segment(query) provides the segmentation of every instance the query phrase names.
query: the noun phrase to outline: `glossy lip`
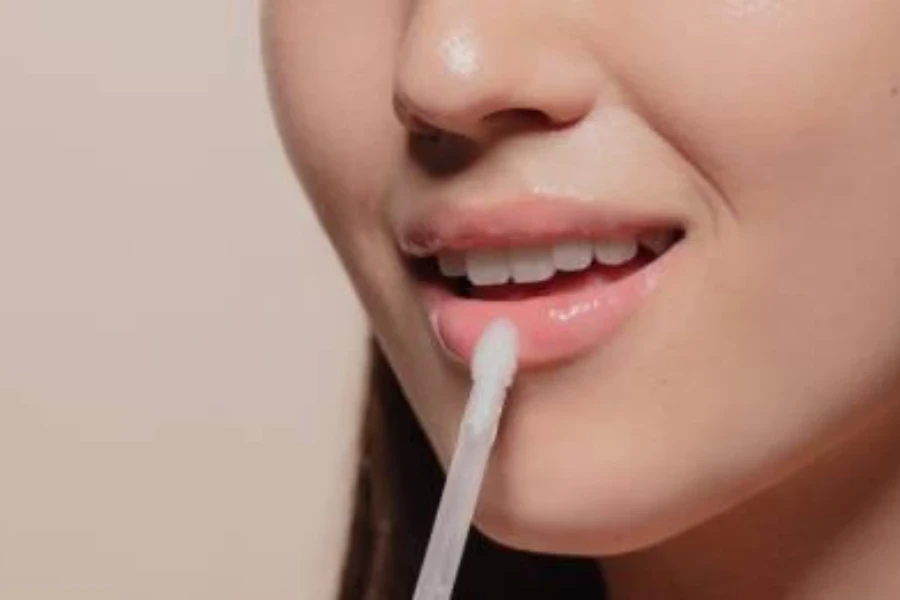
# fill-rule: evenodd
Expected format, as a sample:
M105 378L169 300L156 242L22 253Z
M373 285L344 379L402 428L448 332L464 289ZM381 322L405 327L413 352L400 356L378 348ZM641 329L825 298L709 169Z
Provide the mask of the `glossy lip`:
M400 227L396 233L401 250L408 255L416 257L428 257L442 251L462 251L480 248L503 248L550 244L571 239L599 239L605 237L628 237L637 233L655 229L685 229L685 220L677 215L638 213L627 208L578 199L525 196L515 200L499 204L464 208L452 205L443 205Z
M514 300L485 300L458 296L437 282L419 281L420 289L435 335L449 356L466 363L470 362L478 337L490 321L501 317L512 319L520 333L520 367L539 368L572 359L609 340L658 285L662 273L680 248L678 243L654 261L612 281L593 268L575 277L576 281L544 295ZM463 211L457 208L447 208L429 213L424 219L409 224L399 237L403 251L414 257L427 257L442 251L520 247L526 245L550 245L568 240L626 236L657 229L685 229L684 220L668 215L642 215L600 208L590 202L528 199L496 206Z

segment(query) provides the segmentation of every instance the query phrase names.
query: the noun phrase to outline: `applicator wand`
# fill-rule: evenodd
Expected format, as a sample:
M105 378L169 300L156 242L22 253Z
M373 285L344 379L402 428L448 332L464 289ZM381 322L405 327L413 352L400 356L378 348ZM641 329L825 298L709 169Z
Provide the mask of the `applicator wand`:
M446 481L414 595L412 600L449 600L456 579L491 449L497 434L498 426L507 390L511 385L517 368L518 354L518 333L511 320L501 319L489 324L476 345L471 365L473 383L463 417L455 449L448 471Z

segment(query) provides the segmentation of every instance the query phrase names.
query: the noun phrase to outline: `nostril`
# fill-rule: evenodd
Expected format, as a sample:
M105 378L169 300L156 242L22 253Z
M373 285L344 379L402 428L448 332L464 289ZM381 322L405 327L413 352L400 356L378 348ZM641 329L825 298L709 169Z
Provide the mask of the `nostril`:
M490 139L476 139L435 126L423 118L409 111L400 112L408 133L408 152L413 161L429 174L438 177L452 176L464 170L477 160L489 148L491 140L518 134L552 129L560 127L545 112L529 109L510 109L492 113L483 119L482 124Z
M410 132L408 139L408 150L411 160L430 175L437 177L445 177L454 175L464 170L478 159L482 150L477 143L464 137L434 128L430 128L415 132Z
M425 142L433 145L448 141L452 136L438 128L430 125L422 120L417 120L414 127L409 130L409 133L412 138L417 138Z

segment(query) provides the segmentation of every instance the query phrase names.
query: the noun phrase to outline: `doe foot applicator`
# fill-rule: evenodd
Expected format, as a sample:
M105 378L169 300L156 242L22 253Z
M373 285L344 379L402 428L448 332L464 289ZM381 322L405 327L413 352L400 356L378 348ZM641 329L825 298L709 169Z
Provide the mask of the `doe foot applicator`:
M471 363L472 386L461 424L456 446L447 474L446 481L414 595L412 600L449 600L451 595L470 528L490 452L495 439L506 395L515 375L518 359L518 333L512 321L500 319L488 325L478 341Z

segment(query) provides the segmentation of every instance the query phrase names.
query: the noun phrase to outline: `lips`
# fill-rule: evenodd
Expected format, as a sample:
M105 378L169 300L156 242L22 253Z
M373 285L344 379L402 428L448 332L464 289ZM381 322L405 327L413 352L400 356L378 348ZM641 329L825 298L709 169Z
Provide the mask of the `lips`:
M585 202L545 202L530 200L473 211L444 210L432 213L428 218L411 224L401 235L401 246L407 251L436 335L451 357L469 363L480 334L491 321L500 317L512 320L519 330L521 368L536 368L573 359L608 341L628 318L636 312L656 286L684 232L684 225L670 215L639 215L600 210Z

